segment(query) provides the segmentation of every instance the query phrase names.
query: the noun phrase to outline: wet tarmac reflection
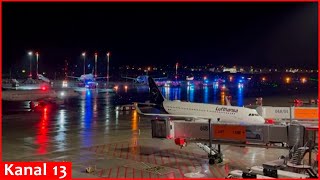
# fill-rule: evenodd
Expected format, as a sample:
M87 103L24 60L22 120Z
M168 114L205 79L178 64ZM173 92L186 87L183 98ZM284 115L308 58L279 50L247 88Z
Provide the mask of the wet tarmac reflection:
M3 152L8 153L13 157L17 157L16 154L10 153L14 147L20 147L24 150L22 154L45 154L54 151L58 151L62 152L74 148L90 147L100 143L109 144L119 137L129 140L129 150L136 154L139 144L140 129L150 130L150 125L149 121L140 121L136 111L115 111L115 100L124 94L127 94L122 99L127 99L138 96L138 99L130 100L144 102L148 97L148 88L142 88L134 89L130 87L126 90L119 89L116 93L99 93L95 90L86 90L82 91L80 97L67 101L66 104L58 108L47 107L39 112L30 112L26 111L26 102L3 103L3 145ZM223 89L218 86L196 87L198 86L189 86L187 87L160 87L161 91L165 97L171 100L179 99L184 101L225 104L225 97L231 93L227 88ZM249 90L244 87L240 86L233 90L232 104L240 106L247 104L248 99L245 92ZM283 103L287 103L290 97L282 95L282 99ZM273 98L267 98L274 102L280 102L278 96Z
M48 112L47 108L45 108L41 116L41 118L38 125L38 131L36 137L36 143L34 144L38 145L37 152L39 154L43 154L47 153L48 141Z

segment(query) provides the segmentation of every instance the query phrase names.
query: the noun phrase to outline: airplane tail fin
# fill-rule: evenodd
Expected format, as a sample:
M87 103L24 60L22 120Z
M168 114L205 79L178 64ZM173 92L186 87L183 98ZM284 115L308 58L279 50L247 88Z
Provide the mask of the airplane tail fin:
M149 86L150 98L151 98L150 101L152 103L158 104L162 104L162 103L165 99L161 93L153 79L150 77L148 77Z
M231 97L225 96L226 105L228 106L232 106L229 98Z

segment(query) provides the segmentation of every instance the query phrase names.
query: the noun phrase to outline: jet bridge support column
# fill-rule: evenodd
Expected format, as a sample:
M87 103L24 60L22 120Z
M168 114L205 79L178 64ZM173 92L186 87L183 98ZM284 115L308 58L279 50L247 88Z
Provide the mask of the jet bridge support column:
M209 122L208 126L209 138L209 144L210 152L208 156L209 156L209 164L212 164L210 162L212 155L211 148L212 150L212 130L211 123L211 119L209 119L208 122Z
M212 149L213 151L212 144L213 139L212 136L213 132L212 134L211 118L210 120L209 118L208 122L209 128L208 126L209 138L209 148L210 150L208 155L209 163L210 164L215 164L216 159L218 163L221 163L223 161L222 158L221 150L220 148L220 144L218 144L218 152L215 150L214 149L215 153L216 154L212 154Z

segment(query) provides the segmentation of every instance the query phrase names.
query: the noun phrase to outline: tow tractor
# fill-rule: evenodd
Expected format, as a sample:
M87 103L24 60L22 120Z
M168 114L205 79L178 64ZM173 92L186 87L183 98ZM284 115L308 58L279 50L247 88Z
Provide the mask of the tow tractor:
M50 110L60 107L58 106L64 102L60 101L62 102L58 101L52 101L52 102L48 100L45 101L41 100L39 101L30 101L29 103L31 111L46 111L50 109L52 109Z

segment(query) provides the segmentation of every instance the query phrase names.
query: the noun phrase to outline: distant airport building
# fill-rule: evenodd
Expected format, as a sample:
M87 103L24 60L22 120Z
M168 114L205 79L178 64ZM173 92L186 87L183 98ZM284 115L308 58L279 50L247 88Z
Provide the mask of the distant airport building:
M224 72L237 73L237 69L235 68L224 68L223 71Z

